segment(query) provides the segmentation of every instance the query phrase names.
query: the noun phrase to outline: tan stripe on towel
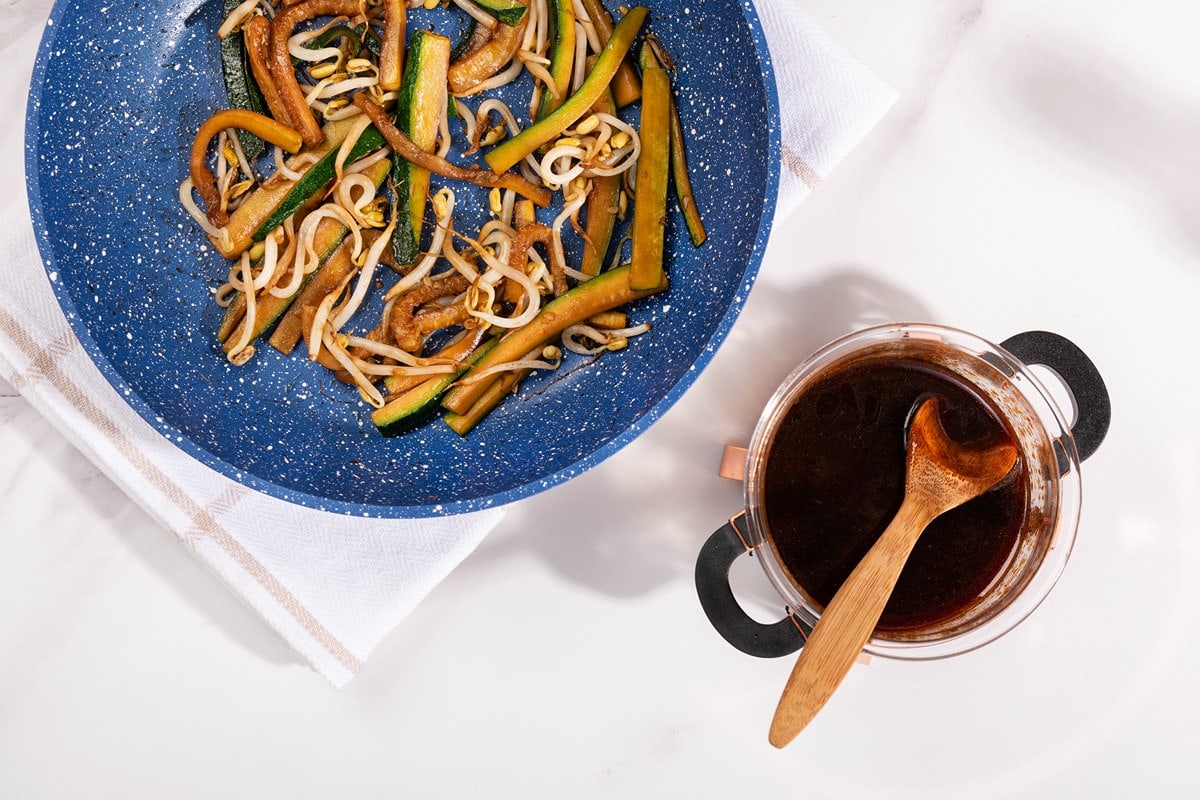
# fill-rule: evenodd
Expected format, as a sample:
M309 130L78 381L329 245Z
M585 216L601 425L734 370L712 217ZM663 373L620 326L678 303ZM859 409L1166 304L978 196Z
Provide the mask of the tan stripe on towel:
M781 149L781 159L785 167L802 181L811 191L821 182L821 175L804 159L785 144Z
M22 349L30 360L29 373L40 373L106 437L122 456L156 488L190 518L194 528L222 548L241 567L324 648L344 667L353 674L361 669L362 663L292 595L253 555L222 527L209 511L197 503L136 447L111 419L64 372L58 360L77 346L77 341L71 333L42 348L23 330L6 310L0 307L0 330ZM213 502L225 509L232 506L240 496L223 494ZM183 539L190 546L195 546L186 534ZM246 488L238 486L240 492L247 493Z

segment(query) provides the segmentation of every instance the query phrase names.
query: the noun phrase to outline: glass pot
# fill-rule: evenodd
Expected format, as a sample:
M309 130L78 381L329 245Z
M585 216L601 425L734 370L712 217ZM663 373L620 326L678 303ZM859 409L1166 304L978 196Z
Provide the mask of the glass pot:
M1057 334L1041 331L1022 333L996 345L964 331L936 325L904 323L866 329L827 344L792 372L767 403L749 444L744 482L745 508L712 535L701 550L696 567L696 585L703 608L716 630L737 649L759 657L778 657L800 650L823 610L793 578L781 560L763 504L765 469L780 425L796 398L817 379L851 360L917 358L952 371L990 401L1014 433L1027 470L1025 522L1012 555L980 599L952 617L918 630L876 631L865 647L873 655L908 660L928 660L960 654L985 645L1011 630L1041 603L1062 573L1073 546L1081 505L1080 462L1096 451L1107 432L1111 410L1105 384L1092 362L1077 346ZM786 617L773 624L758 623L742 610L729 587L729 570L736 557L752 552L785 605ZM1075 408L1064 411L1029 365L1042 365L1061 381Z

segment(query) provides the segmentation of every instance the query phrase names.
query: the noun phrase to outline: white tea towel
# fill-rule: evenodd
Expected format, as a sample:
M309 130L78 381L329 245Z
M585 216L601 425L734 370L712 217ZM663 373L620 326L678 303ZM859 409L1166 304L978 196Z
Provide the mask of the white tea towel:
M292 648L336 687L348 683L377 644L500 520L504 511L496 509L456 517L419 520L350 518L296 506L242 487L191 458L149 427L114 391L86 356L54 298L38 255L23 184L23 125L6 127L0 135L0 301L0 376L12 384L116 483L195 552L198 557L285 638ZM782 129L785 154L777 216L787 214L848 149L863 136L892 102L895 94L806 21L789 0L762 0L759 6L774 59L785 114ZM8 5L5 42L11 78L2 88L5 108L22 110L40 35L51 6L50 0L16 0Z
M842 48L798 7L796 0L754 0L772 55L781 115L781 168L775 222L781 222L877 123L896 100L897 93Z

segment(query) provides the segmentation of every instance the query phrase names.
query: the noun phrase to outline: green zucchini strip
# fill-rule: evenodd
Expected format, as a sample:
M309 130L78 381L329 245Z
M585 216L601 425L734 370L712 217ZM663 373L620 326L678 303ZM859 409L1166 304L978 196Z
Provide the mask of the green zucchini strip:
M257 299L255 322L250 339L251 344L276 322L289 308L295 298L301 294L306 286L321 268L305 276L296 292L282 298L267 292ZM334 252L349 232L345 225L333 218L329 218L319 221L314 237L314 251L321 253L321 264L327 263ZM362 173L373 181L378 188L387 176L388 166L386 161L381 161ZM223 344L226 351L241 338L244 319Z
M551 44L549 72L554 82L555 91L551 92L548 87L542 87L537 116L539 120L548 116L564 102L568 96L574 63L576 39L575 16L571 0L548 0L548 21L549 25L548 38Z
M630 289L630 267L626 265L608 271L577 286L561 296L543 306L535 317L527 325L513 330L502 338L497 346L472 366L472 372L478 372L495 365L519 359L525 354L549 342L569 326L581 322L598 313L611 310L633 300L666 289L666 283L649 290L642 291ZM498 376L493 375L476 382L458 386L449 393L443 401L443 407L460 414L466 414Z
M612 89L617 106L623 107L640 99L641 95L640 81L631 59L627 56L622 61L612 81ZM580 0L595 28L601 47L606 44L612 33L614 25L611 15L601 0Z
M265 115L269 115L264 99L251 72L242 32L238 29L220 41L220 55L229 108L250 110ZM263 152L264 144L260 137L244 130L238 132L239 141L246 158L252 161ZM224 15L228 14L240 5L240 0L224 0Z
M421 150L431 154L435 150L439 121L447 106L447 72L450 61L451 44L449 38L417 29L411 39L396 111L396 126ZM407 210L407 214L399 214L393 236L393 254L398 265L412 265L420 254L419 244L430 180L430 171L412 164L399 154L392 154L392 181L399 200L399 207Z
M630 286L634 290L651 289L662 282L666 215L666 201L670 160L670 108L671 98L669 78L647 45L643 44L641 53L642 81L642 109L639 134L642 146L636 167L637 193L633 216Z
M675 189L676 199L694 247L700 247L708 237L697 205L691 183L682 124L674 94L672 90L670 109L670 138L671 176ZM662 43L652 34L647 37L650 50L660 65L670 74L674 74L674 66Z
M533 370L521 369L503 373L490 385L473 405L463 414L448 412L443 418L444 422L454 431L461 436L465 436L512 391L517 384Z
M634 5L614 28L612 35L600 54L593 68L578 90L572 95L553 113L511 138L499 144L486 155L485 159L494 172L502 173L510 169L542 145L560 135L564 130L589 111L609 84L643 24L648 13L645 7Z
M514 27L523 19L527 9L526 5L516 0L469 0L475 5L500 22Z
M389 400L385 405L372 412L372 421L383 435L388 436L405 432L421 422L438 407L438 402L451 385L469 368L471 362L477 361L495 346L497 340L493 340L476 349L471 342L466 343L474 352L468 359L464 359L453 372L433 376Z
M261 241L294 213L315 198L321 196L336 175L335 164L340 143L345 139L346 131L339 131L341 137L335 145L297 181L290 192L253 234L253 241ZM384 139L374 127L367 127L360 136L345 160L345 164L350 164L384 145ZM327 145L330 141L329 126L326 126Z

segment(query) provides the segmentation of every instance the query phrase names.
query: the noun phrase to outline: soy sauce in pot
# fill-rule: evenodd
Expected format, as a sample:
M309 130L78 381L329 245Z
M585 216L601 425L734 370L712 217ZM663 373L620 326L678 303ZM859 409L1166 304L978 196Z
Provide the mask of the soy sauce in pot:
M1012 431L985 397L949 369L919 358L891 357L858 360L836 367L803 389L787 412L770 448L765 466L763 506L768 538L793 582L823 608L896 514L904 495L907 420L918 399L933 394L941 398L942 424L952 438L973 448L1016 442ZM1013 473L992 490L936 519L918 541L880 621L880 632L908 632L933 626L971 609L1013 557L1021 534L1027 507L1025 467L1020 461Z

